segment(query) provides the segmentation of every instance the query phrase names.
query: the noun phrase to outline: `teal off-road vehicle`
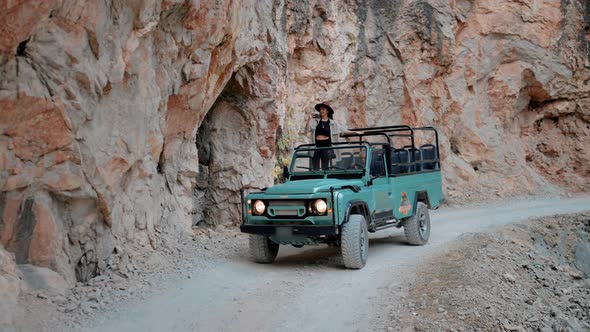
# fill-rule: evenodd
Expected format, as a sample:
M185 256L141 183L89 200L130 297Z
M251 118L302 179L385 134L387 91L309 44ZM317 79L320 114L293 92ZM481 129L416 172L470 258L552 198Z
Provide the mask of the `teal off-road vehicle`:
M241 231L250 234L250 252L258 263L270 263L275 260L280 245L292 245L296 247L321 243L340 247L343 261L346 268L359 269L366 264L368 253L368 232L374 232L391 227L403 227L408 242L413 245L425 245L430 237L430 221L428 209L437 208L442 200L441 174L437 131L431 127L412 128L406 125L350 129L357 134L342 135L350 141L337 143L327 148L318 148L311 144L301 145L295 148L290 166L284 170L285 182L247 195L243 200ZM322 169L314 168L313 157L320 150L329 150L329 163Z

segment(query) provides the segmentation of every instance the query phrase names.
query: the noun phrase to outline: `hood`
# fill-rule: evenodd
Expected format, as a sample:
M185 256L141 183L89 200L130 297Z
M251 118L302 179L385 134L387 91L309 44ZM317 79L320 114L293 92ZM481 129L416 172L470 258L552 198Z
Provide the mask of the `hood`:
M355 185L362 187L364 183L360 180L351 180L329 179L310 179L304 180L291 181L268 188L265 192L265 194L313 194L319 191L329 190L331 186L337 189L345 185Z

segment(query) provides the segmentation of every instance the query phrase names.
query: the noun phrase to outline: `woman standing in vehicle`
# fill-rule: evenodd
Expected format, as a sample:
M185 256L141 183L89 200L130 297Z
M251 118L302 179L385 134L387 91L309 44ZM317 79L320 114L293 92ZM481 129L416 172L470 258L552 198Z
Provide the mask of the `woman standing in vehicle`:
M307 132L311 133L313 142L318 147L328 147L332 146L332 143L338 141L338 138L341 133L353 133L342 129L344 128L337 122L333 120L334 111L328 103L325 102L315 105L315 110L319 113L319 117L313 117L308 120L307 127ZM335 156L333 149L324 149L315 151L312 160L312 169L317 171L320 167L321 162L321 169L328 169L330 160Z

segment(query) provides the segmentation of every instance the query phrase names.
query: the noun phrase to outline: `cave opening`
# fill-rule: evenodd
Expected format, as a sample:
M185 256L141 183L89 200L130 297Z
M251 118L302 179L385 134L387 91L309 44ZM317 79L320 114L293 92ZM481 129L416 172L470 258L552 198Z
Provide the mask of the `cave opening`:
M80 259L76 265L75 270L76 280L79 282L86 282L88 281L97 275L97 268L98 266L95 258L92 259L85 254L80 258Z
M193 195L194 210L193 217L193 227L201 227L236 224L240 221L240 189L242 189L242 177L247 173L252 171L248 165L256 146L256 138L252 131L255 122L254 115L249 109L248 102L253 98L241 84L238 75L234 74L207 113L197 131L196 138L196 143L198 154L199 170Z

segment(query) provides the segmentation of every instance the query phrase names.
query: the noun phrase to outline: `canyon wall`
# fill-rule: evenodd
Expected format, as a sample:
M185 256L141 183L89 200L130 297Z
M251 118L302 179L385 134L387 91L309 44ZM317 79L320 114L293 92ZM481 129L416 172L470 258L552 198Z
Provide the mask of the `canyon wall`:
M433 125L439 129L446 198L456 201L479 197L590 191L590 4L582 0L449 0L267 1L245 0L146 0L120 1L20 0L0 3L0 244L14 255L17 264L32 264L56 270L69 283L87 280L109 268L126 272L136 252L153 250L187 235L192 226L239 223L240 190L254 190L272 185L279 166L287 160L289 148L308 139L300 133L318 100L332 103L336 120L351 128L387 124Z

